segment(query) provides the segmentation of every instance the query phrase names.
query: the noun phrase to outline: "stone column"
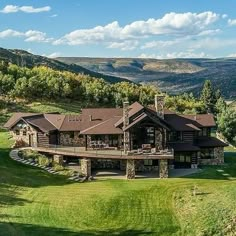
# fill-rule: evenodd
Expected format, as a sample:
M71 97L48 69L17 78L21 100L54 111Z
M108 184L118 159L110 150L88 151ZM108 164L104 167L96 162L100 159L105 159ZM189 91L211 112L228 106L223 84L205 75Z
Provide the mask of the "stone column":
M63 165L63 155L53 155L53 162L60 165Z
M157 114L160 118L164 119L164 102L165 96L163 95L155 95L155 106Z
M123 128L125 129L129 124L129 102L124 102L123 105ZM127 154L127 153L130 149L130 136L129 131L124 131L124 153Z
M159 160L159 177L162 178L168 178L168 160Z
M82 159L81 160L81 174L86 177L90 177L91 175L91 159L84 158Z
M159 150L163 150L163 139L162 132L158 129L156 129L155 132L155 146L157 151Z
M126 178L129 179L134 179L135 177L135 160L131 159L127 159L126 166Z

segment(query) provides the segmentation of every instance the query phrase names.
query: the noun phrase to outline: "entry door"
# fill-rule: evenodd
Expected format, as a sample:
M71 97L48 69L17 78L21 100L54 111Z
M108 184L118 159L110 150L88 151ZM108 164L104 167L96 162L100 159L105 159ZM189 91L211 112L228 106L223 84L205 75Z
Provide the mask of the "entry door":
M32 134L30 134L29 137L29 146L31 147L35 147L36 146L34 142L34 138Z

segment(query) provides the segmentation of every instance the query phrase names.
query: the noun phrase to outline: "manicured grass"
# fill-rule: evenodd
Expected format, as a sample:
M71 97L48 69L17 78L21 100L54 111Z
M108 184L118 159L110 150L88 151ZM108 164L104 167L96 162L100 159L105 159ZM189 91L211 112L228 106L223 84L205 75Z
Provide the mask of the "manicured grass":
M129 181L123 180L107 180L82 183L70 183L65 177L51 175L39 169L21 164L11 160L8 156L10 143L7 133L1 132L0 137L0 236L13 235L17 236L26 235L83 235L87 236L92 235L178 235L190 236L201 235L234 235L225 231L228 225L233 225L235 231L236 226L232 223L236 216L235 202L236 198L236 156L229 158L230 165L218 167L205 168L202 173L184 178L160 180L156 179L141 179Z

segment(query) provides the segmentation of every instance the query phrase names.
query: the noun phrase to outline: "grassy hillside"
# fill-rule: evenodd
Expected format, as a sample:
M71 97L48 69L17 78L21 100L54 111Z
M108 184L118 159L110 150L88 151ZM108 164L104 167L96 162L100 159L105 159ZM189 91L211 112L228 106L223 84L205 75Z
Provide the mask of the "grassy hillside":
M0 99L0 131L4 124L14 112L28 112L37 113L58 112L64 114L70 113L71 114L76 113L80 113L81 109L81 108L88 107L88 105L86 104L81 104L81 102L71 101L70 100L50 102L47 101L33 102L20 101L10 102L7 103L6 101Z
M236 211L235 205L236 187L236 154L231 152L227 158L230 166L206 168L200 174L182 178L161 180L155 179L148 179L128 181L124 180L110 180L85 183L70 183L64 177L54 176L34 167L23 165L11 160L8 155L11 142L6 133L0 131L0 236L51 235L79 235L83 236L102 235L156 235L160 236L183 235L193 236L198 235L205 235L209 236L218 235L231 236L236 229L235 219ZM198 190L196 195L192 195L194 186Z
M73 63L84 67L90 70L110 75L126 78L132 81L142 83L151 83L157 85L164 91L174 94L191 91L198 94L202 87L203 83L206 79L210 79L215 84L217 88L220 88L225 97L229 98L236 97L236 58L208 59L172 59L168 60L144 59L135 58L137 59L123 58L96 58L62 57L57 60L70 64Z
M66 64L62 62L56 60L41 56L32 54L26 51L22 50L16 50L18 49L12 50L8 49L0 48L0 61L4 60L5 61L10 62L17 65L26 67L31 68L35 66L46 66L56 70L64 71L68 71L74 73L80 73L84 74L89 75L96 78L102 78L107 81L110 82L114 83L124 81L128 81L126 80L118 77L106 75L92 71L81 66L74 64Z

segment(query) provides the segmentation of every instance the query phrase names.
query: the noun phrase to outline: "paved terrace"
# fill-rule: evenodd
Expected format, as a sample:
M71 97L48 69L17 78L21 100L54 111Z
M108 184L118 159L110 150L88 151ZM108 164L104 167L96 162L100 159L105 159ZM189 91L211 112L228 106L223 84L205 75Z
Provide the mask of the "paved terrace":
M94 149L90 149L86 150L85 147L80 147L54 146L51 146L47 147L34 147L30 148L32 149L39 152L53 154L66 156L81 157L91 158L102 159L125 159L123 160L130 159L142 160L147 159L174 159L174 157L173 150L160 152L152 153L147 153L139 152L139 154L136 150L132 151L131 151L127 154L125 154L123 150L103 149L96 150Z

